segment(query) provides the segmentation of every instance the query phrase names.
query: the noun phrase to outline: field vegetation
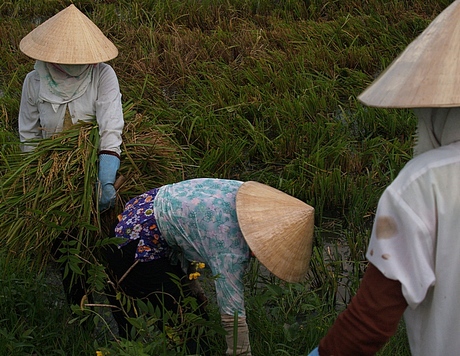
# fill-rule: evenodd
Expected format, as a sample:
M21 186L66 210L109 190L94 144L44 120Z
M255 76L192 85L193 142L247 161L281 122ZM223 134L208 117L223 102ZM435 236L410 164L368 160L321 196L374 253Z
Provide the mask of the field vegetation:
M77 0L73 1L119 48L119 56L110 62L118 75L122 93L126 127L120 172L126 179L120 188L117 209L109 216L98 216L92 197L95 178L97 128L82 126L42 143L32 155L20 155L17 134L17 118L23 80L35 62L20 52L18 43L33 28L71 3L67 0L4 0L0 5L0 231L0 355L96 355L96 350L105 355L185 355L180 340L195 329L207 328L214 341L212 348L218 356L226 351L217 309L210 303L210 322L183 316L178 327L163 334L155 328L155 312L140 301L126 301L126 306L137 309L139 317L132 321L139 333L133 342L117 338L103 292L107 277L96 252L105 244L114 243L104 228L130 197L161 184L194 177L210 177L260 181L299 198L315 208L315 237L309 277L302 283L288 285L270 275L254 260L247 276L246 305L254 355L306 355L315 346L358 287L366 265L365 252L379 195L411 157L416 123L411 111L375 109L363 106L356 98L379 74L451 1L445 0L349 0L227 0ZM50 251L51 242L62 232L72 230L77 238L65 246L62 259L69 273L89 273L96 297L96 303L68 308ZM379 355L409 355L403 324ZM212 300L212 275L202 279Z

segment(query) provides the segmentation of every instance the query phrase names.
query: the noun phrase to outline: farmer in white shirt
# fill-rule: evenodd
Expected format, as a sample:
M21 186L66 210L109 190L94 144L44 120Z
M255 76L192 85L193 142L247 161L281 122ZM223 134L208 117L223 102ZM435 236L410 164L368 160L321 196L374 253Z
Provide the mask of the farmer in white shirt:
M122 142L122 132L124 124L120 91L117 77L111 66L103 62L115 58L118 54L118 50L108 38L104 36L97 26L73 5L66 8L36 28L23 38L20 44L21 51L30 57L36 59L34 70L26 76L23 86L19 115L19 133L23 151L32 151L36 140L49 137L73 124L80 122L97 122L100 134L98 179L99 183L99 207L102 212L115 204L115 190L113 186L120 163L120 146Z
M412 108L418 121L417 137L413 159L408 162L395 179L386 189L379 200L371 237L366 256L369 264L358 291L347 308L338 318L315 350L311 352L310 356L347 355L374 355L396 331L400 319L404 316L411 354L419 356L430 355L456 356L460 352L458 296L460 292L460 60L458 44L460 40L460 0L456 0L434 20L426 30L415 40L407 48L377 80L359 96L359 100L369 106L388 108Z
M23 152L33 151L40 139L48 138L80 122L96 122L99 129L99 152L97 193L99 208L101 212L114 206L116 195L114 184L120 161L120 149L124 124L120 91L117 77L111 66L102 62L114 59L118 54L118 50L93 22L74 6L70 5L37 27L21 40L20 48L23 53L36 60L34 68L26 77L23 86L18 120L20 137ZM72 304L79 304L86 294L84 277L74 282L70 273L64 277L63 282L68 302ZM68 238L67 233L63 233L53 247L53 254L58 260L61 241Z

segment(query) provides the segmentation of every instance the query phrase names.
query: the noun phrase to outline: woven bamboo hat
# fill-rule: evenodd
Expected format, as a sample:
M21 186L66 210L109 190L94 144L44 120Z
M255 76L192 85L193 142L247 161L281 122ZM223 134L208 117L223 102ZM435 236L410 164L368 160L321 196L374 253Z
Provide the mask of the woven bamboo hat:
M456 0L439 15L431 23L398 57L358 98L363 103L369 106L389 108L447 107L460 106L460 0Z
M20 50L29 57L42 61L61 64L93 64L107 61L114 58L118 55L118 51L114 44L108 39L94 23L72 4L49 19L37 27L22 39L20 43Z
M252 181L248 181L242 184L236 195L236 208L239 225L245 239L257 259L271 272L278 277L289 282L298 282L305 278L308 269L311 256L314 225L314 208L308 205L300 200L267 185Z

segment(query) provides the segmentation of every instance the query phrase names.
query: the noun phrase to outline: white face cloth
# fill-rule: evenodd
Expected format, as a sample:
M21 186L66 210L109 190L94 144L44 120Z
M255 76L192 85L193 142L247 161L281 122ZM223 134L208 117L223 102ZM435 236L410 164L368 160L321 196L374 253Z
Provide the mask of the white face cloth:
M80 97L86 90L91 80L93 65L88 64L80 65L70 65L54 64L37 60L34 68L39 73L40 79L40 99L58 105L66 103Z
M414 149L414 156L438 147L447 145L460 140L460 107L455 107L451 108L424 108L414 109L414 112L418 119L418 123L416 139L416 143Z
M77 64L73 65L59 64L52 65L66 73L68 75L73 77L77 77L81 75L87 70L90 65L86 64Z

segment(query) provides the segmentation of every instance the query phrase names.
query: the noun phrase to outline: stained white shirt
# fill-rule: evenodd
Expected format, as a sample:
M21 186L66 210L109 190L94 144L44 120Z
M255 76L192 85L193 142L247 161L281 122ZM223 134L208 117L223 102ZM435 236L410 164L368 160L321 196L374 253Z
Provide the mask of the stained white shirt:
M460 296L460 142L455 142L448 145L430 150L413 158L403 169L391 185L385 191L379 201L370 242L366 257L387 277L401 282L403 294L409 306L404 315L412 355L458 355L460 351L460 338L458 334L458 325L460 318L459 300Z
M21 142L49 137L63 129L64 117L67 106L74 125L80 121L87 122L97 122L100 136L99 150L106 150L121 154L122 132L124 124L120 90L117 77L112 67L105 63L99 63L92 69L92 78L85 92L77 98L67 103L59 104L51 103L42 99L40 95L40 78L36 70L28 73L23 84L22 94L19 115L19 133ZM23 151L30 151L35 147L32 145L23 145Z

